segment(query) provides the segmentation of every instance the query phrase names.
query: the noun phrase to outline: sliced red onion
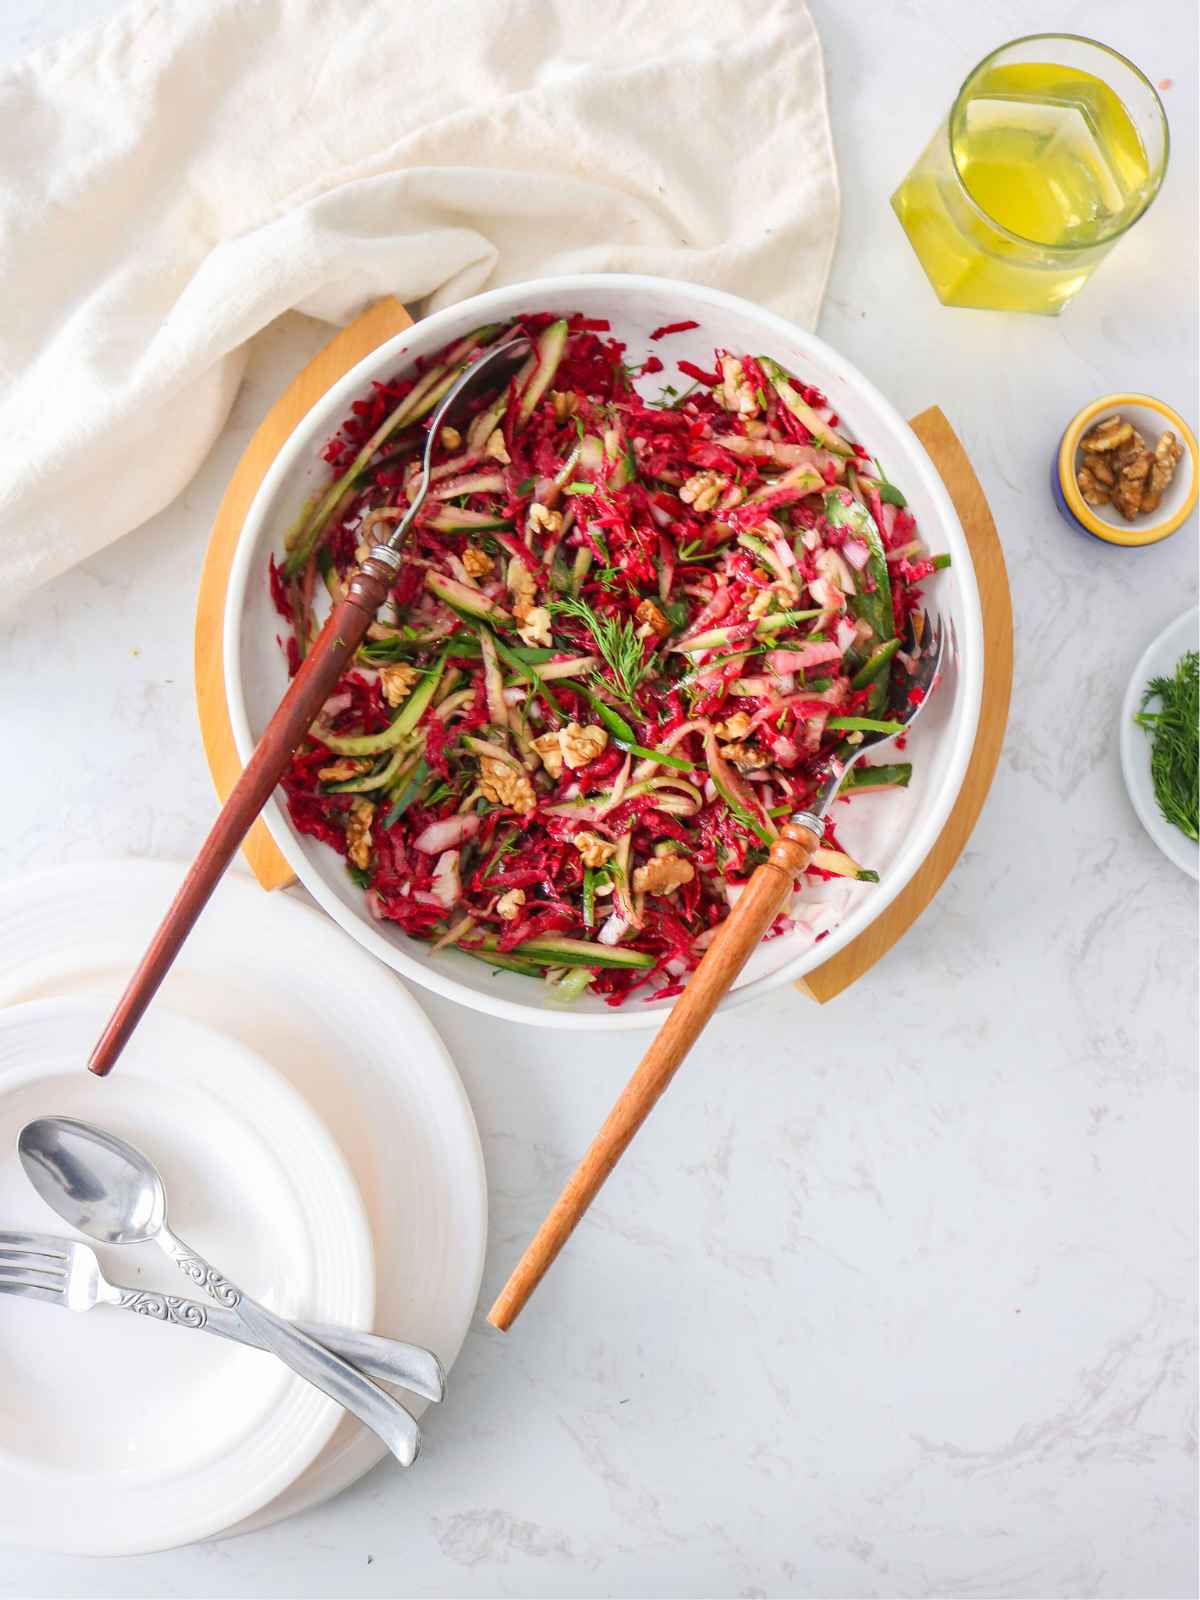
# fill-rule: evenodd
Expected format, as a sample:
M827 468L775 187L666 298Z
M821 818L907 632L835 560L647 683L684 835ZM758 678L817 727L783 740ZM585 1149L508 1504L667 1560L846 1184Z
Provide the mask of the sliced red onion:
M616 946L630 925L626 919L614 912L607 919L597 932L596 938L598 943L608 946Z
M481 825L478 813L468 812L430 823L412 841L418 850L431 855L450 850L475 835Z
M446 908L450 908L457 903L461 896L461 880L459 868L459 851L455 849L447 849L439 857L432 874L432 893L437 903Z
M335 693L328 698L322 707L320 716L322 720L330 720L345 710L349 708L353 701L353 696L350 692Z
M858 635L855 620L844 616L839 620L835 632L835 640L837 648L840 654L844 654L856 642Z
M773 671L783 673L803 671L834 661L840 661L843 651L836 642L820 642L803 646L796 650L777 650L769 653L768 661Z
M862 571L866 566L870 557L869 548L865 541L857 539L847 539L842 548L842 552L845 558L855 570Z

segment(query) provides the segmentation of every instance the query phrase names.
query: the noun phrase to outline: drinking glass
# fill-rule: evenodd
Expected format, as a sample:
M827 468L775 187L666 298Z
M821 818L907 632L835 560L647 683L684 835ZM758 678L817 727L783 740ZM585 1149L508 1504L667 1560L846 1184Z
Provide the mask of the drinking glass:
M939 299L947 305L1058 314L1117 241L1146 212L1161 185L1168 159L1169 135L1163 107L1152 85L1134 64L1114 50L1082 36L1038 34L1002 46L978 64L964 81L950 112L891 199L895 211Z

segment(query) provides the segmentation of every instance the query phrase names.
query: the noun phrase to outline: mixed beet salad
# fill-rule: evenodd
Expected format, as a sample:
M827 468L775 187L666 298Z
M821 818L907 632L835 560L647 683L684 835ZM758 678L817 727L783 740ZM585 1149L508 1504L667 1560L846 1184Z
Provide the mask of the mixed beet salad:
M473 334L363 397L323 453L332 473L303 511L270 575L293 673L316 634L317 595L339 597L349 574L410 503L432 410L458 373L488 344L522 331L534 342L530 359L502 393L481 395L473 418L436 439L430 493L407 538L406 559L389 600L282 782L293 825L342 854L374 917L428 942L552 984L564 1000L589 990L616 1006L637 990L654 999L679 991L785 816L810 802L820 774L878 726L896 676L912 668L903 644L920 583L949 560L927 554L903 497L862 444L849 439L823 395L769 358L717 349L709 369L652 355L634 367L604 321L535 313ZM840 848L830 826L809 873L875 880ZM852 768L843 793L907 784L909 764ZM697 326L690 322L655 330L654 340Z

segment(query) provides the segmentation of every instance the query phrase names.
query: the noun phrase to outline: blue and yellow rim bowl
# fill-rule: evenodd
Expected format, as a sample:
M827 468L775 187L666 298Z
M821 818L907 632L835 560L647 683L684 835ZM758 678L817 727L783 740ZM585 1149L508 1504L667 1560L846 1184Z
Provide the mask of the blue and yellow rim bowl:
M1149 395L1134 393L1119 393L1103 396L1079 411L1064 430L1052 473L1052 489L1059 512L1070 525L1110 545L1128 548L1144 547L1165 540L1183 524L1195 508L1200 480L1196 437L1175 409ZM1084 501L1076 480L1077 459L1081 437L1098 419L1110 413L1132 410L1152 411L1162 422L1159 432L1170 429L1184 446L1184 457L1176 468L1176 479L1184 484L1182 496L1170 495L1175 504L1156 520L1142 518L1132 522L1111 523Z

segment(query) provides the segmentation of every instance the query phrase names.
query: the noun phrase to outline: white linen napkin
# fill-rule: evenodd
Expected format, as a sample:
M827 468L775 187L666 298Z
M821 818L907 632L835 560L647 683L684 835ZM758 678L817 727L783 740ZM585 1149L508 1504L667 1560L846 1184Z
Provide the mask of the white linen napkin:
M0 285L0 547L7 596L16 598L149 518L182 490L220 431L242 376L245 341L288 308L341 324L384 292L431 310L486 288L564 271L642 271L721 285L811 326L818 312L836 236L838 196L818 37L802 0L279 0L138 0L106 24L43 50L0 75Z

